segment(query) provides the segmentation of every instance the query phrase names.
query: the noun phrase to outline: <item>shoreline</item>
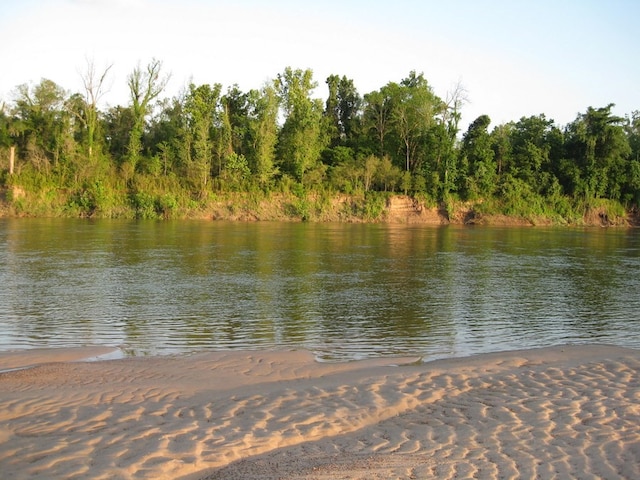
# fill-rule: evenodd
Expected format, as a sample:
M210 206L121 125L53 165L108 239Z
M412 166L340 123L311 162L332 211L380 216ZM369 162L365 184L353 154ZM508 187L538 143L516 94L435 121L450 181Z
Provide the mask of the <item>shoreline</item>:
M0 465L5 476L16 478L267 478L450 478L478 474L491 479L517 474L524 477L639 478L640 472L640 351L623 347L582 345L483 354L478 356L417 362L418 357L370 359L343 363L316 362L308 351L213 352L171 357L132 357L91 361L114 352L108 348L60 349L0 353L0 419Z
M119 347L95 345L60 347L39 347L19 348L0 351L0 371L34 368L45 364L66 363L85 363L115 361L152 362L172 359L176 360L197 357L254 357L263 355L267 357L290 354L320 366L383 364L389 366L431 365L455 366L469 363L476 364L482 361L497 361L525 357L530 360L542 358L546 361L554 360L584 359L586 352L593 352L598 356L604 353L640 353L639 348L610 344L584 343L568 343L554 346L522 348L457 356L437 356L432 359L425 359L420 355L389 355L356 359L329 361L318 359L312 351L302 348L285 346L261 349L227 349L199 351L170 354L140 355L125 355Z
M9 190L0 188L0 218L10 219L23 218L54 218L103 220L112 219L197 220L243 222L371 223L378 224L405 224L431 226L462 225L505 227L531 227L538 226L635 228L640 226L640 213L635 208L619 210L607 202L587 207L584 211L578 209L569 215L558 212L510 212L498 207L484 211L484 201L456 201L450 204L429 201L424 198L398 193L377 192L377 198L368 201L365 194L349 194L335 193L326 198L318 193L310 192L301 198L293 194L273 193L256 198L251 192L226 193L196 208L181 208L150 216L141 215L132 205L125 204L115 207L113 211L84 213L71 212L60 205L54 208L40 204L39 195L27 202L24 201L26 195L33 196L34 192L28 193L20 187L15 187L20 193L12 193L13 197L20 198L31 207L16 210L12 203L2 199Z

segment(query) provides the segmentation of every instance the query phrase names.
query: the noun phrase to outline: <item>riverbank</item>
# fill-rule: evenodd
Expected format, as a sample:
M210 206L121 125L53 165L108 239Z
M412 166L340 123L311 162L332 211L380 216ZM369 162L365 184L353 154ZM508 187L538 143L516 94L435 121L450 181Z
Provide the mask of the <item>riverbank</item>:
M14 369L0 375L0 463L4 475L11 478L188 478L192 479L361 478L455 478L480 476L484 478L638 478L640 474L640 351L615 347L567 346L421 363L415 358L385 358L345 363L316 363L310 353L301 351L203 353L198 355L81 362L77 357L94 357L105 352L54 350L0 355L0 370Z
M573 206L564 205L562 212L540 207L533 208L525 203L515 209L496 202L477 201L473 202L451 201L446 204L435 204L424 199L400 194L372 192L366 195L353 195L310 192L299 194L288 193L234 192L211 194L208 198L196 200L180 195L139 193L129 197L124 193L98 201L92 197L79 199L59 190L32 191L16 186L0 190L0 217L135 218L151 219L190 218L235 221L289 221L447 225L547 226L554 225L613 227L640 227L640 211L625 211L620 204L606 200L600 200L590 205Z

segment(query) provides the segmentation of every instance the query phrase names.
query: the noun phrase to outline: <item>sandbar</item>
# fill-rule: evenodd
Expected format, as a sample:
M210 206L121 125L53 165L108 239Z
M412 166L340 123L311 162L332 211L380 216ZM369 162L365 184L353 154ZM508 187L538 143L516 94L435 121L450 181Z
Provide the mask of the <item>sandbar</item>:
M50 349L0 354L0 467L3 478L24 479L318 479L589 478L640 479L640 351L618 347L580 345L498 353L428 362L417 357L376 359L339 363L317 362L309 351L208 352L193 355L95 360L110 353L109 349Z

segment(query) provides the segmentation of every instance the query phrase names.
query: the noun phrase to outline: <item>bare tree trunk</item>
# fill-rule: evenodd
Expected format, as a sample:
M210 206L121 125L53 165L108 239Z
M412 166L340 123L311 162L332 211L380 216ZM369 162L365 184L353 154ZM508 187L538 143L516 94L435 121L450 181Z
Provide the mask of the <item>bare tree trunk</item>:
M9 174L13 176L14 171L15 155L15 146L11 146L10 149L9 168Z

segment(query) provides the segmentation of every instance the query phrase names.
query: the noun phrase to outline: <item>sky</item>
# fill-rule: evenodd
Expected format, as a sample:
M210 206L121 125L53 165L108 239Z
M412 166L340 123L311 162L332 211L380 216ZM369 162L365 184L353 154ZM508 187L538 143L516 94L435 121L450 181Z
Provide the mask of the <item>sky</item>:
M18 84L36 84L46 77L71 92L83 92L81 77L91 61L99 72L111 65L102 107L129 104L126 76L138 65L146 66L154 57L162 62L162 70L171 76L163 97L178 95L188 84L221 83L224 90L235 83L244 91L260 87L288 67L313 70L318 86L313 96L327 99L326 78L333 73L351 78L361 95L406 78L411 70L424 74L436 94L443 98L459 84L465 88L467 101L462 111L462 129L480 115L489 114L493 126L540 113L563 127L589 108L616 104L613 112L622 116L640 109L640 38L640 2L633 0L399 0L383 2L372 0L5 0L0 3L0 102L12 103Z

